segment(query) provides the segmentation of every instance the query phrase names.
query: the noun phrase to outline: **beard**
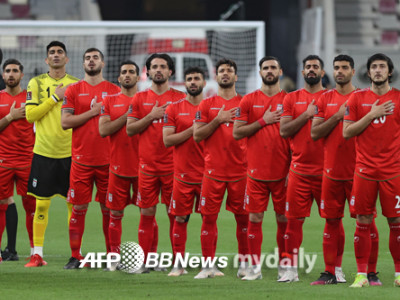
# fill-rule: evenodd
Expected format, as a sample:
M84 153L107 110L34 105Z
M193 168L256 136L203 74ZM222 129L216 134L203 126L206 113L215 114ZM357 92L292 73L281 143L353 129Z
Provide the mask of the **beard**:
M149 77L152 81L153 82L156 84L161 85L159 84L163 84L169 79L163 76L159 77L153 76L149 76Z
M122 87L128 90L134 88L136 86L136 82L132 83L126 83L122 82L121 85Z
M85 73L90 76L95 76L101 73L102 69L100 66L99 68L95 69L89 69L85 68Z
M312 85L310 86L314 85L318 84L321 80L321 76L318 76L314 77L304 77L305 82L310 85Z
M14 80L11 84L10 81L5 82L6 86L10 88L14 88L18 86L20 84L20 80L15 80L14 78Z
M348 84L351 80L351 78L346 78L346 77L340 80L337 80L335 77L335 82L340 85L344 85Z
M377 80L371 80L373 84L377 85L375 86L380 86L386 83L387 81L388 83L388 78L380 80L379 81Z
M272 80L268 80L266 77L262 77L262 80L265 85L271 86L276 84L279 80L279 76L274 76Z
M201 94L203 90L203 87L199 86L201 87L199 87L195 90L193 90L186 88L188 94L194 97L195 97Z
M226 89L233 87L234 83L235 82L225 82L227 83L222 82L218 82L218 84L221 88Z

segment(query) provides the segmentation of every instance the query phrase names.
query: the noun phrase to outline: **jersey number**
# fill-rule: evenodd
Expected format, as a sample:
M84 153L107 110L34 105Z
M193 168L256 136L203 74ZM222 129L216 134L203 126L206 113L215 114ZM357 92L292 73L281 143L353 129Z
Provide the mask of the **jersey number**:
M380 124L378 123L384 124L386 120L386 116L381 116L383 117L375 118L373 122L375 124Z
M49 86L46 90L48 93L48 99L50 96L50 88Z
M397 196L395 197L397 201L396 207L395 205L395 209L400 209L400 196Z

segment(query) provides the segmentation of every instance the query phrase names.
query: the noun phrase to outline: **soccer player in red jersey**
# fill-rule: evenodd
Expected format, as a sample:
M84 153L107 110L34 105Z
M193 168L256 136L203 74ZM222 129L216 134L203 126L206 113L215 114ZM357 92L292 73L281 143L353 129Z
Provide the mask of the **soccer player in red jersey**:
M163 142L162 128L164 121L164 114L168 105L182 99L186 94L169 87L169 79L175 72L175 68L174 63L170 56L166 54L154 53L146 61L147 72L152 81L151 87L144 91L136 93L131 103L132 111L128 114L127 127L127 136L138 135L139 139L139 160L138 193L137 204L141 209L141 216L139 226L139 243L143 250L146 257L149 252L156 252L156 243L158 239L158 228L155 224L155 217L160 191L162 203L166 205L167 211L169 206L171 197L173 182L173 153L172 148L166 148ZM170 225L169 233L172 246L172 232L174 221L174 216L169 213ZM143 267L135 273L142 273L148 271Z
M124 208L130 204L135 204L136 200L138 184L137 182L138 174L138 136L128 137L126 131L126 121L131 100L137 91L137 84L139 73L139 68L135 62L129 60L121 63L120 66L118 80L121 86L121 93L109 96L104 99L99 122L99 132L102 137L110 136L110 160L109 179L106 205L110 210L109 234L110 252L120 253L119 248L121 241L122 228L121 223L124 213ZM110 270L115 270L114 265ZM131 196L131 187L133 192Z
M388 85L394 69L392 60L384 54L378 53L368 58L367 69L371 82L371 87L354 92L348 100L343 125L343 136L347 139L356 136L356 159L353 189L350 204L351 211L357 215L356 230L354 236L355 253L358 273L351 287L359 288L368 286L367 268L371 250L371 225L373 221L378 191L382 209L382 214L387 218L390 230L389 243L389 248L394 261L395 273L394 285L400 287L400 154L399 150L400 144L400 91Z
M163 134L164 143L166 147L173 147L174 151L174 178L172 198L169 209L170 213L175 216L173 231L173 251L175 258L178 254L184 257L187 234L187 225L194 206L197 213L198 211L198 204L200 200L201 184L204 170L203 143L196 143L193 139L193 122L200 103L203 99L203 89L206 83L204 70L197 67L192 67L185 70L185 85L187 92L187 97L168 106L166 110L167 123L164 123ZM180 266L175 266L167 276L179 276L186 271Z
M236 232L240 264L237 276L244 277L248 269L248 263L245 257L248 253L247 236L248 214L244 208L244 198L246 182L246 140L236 141L233 137L233 122L242 97L236 93L235 86L237 79L237 67L234 61L223 58L216 63L216 79L218 83L218 94L204 100L200 103L194 127L194 139L197 143L204 140L204 152L205 166L202 187L200 209L203 220L201 230L202 255L207 259L213 259L215 255L218 235L217 224L218 214L227 189L228 193L226 203L226 209L232 212L235 216L237 225ZM224 275L211 266L203 266L201 271L194 279L200 279Z
M6 211L9 205L15 205L13 198L14 182L16 183L17 193L21 196L23 205L26 212L26 226L28 233L31 248L33 248L33 218L35 210L35 198L27 195L27 188L33 154L34 136L33 125L28 122L25 118L25 112L26 90L21 89L20 82L23 77L23 66L17 59L7 59L3 65L3 77L6 87L4 90L0 91L0 194L0 246L3 232L6 225ZM4 260L18 260L18 256L15 248L15 234L13 243L14 249L10 248L11 242L11 237L9 236L7 256ZM0 263L2 259L0 254Z
M63 268L68 269L75 269L79 267L81 256L80 251L87 209L92 199L93 184L96 183L97 192L95 200L100 203L103 219L103 230L106 242L107 253L110 249L108 230L110 217L109 210L105 205L108 182L110 155L109 139L101 137L99 133L99 117L102 101L107 95L113 95L120 92L120 88L104 79L102 72L104 65L104 54L96 48L88 48L83 55L83 64L85 72L84 79L69 86L65 93L61 121L63 129L73 128L72 139L72 160L70 178L70 188L68 194L68 201L74 205L69 226L70 244L72 255L69 261Z
M278 281L281 282L289 282L298 281L298 277L296 261L293 258L298 252L302 242L303 232L302 228L305 218L309 216L314 197L319 207L323 167L323 140L313 141L310 135L312 119L316 108L315 103L324 91L321 80L325 73L323 69L324 65L322 59L316 55L309 55L303 61L303 68L302 72L305 82L304 88L293 92L286 95L283 105L284 112L281 117L280 124L280 133L282 137L289 138L292 155L288 181L286 207L286 215L288 221L285 239L285 248L287 256L291 262L284 274Z
M344 140L343 135L343 120L346 102L355 89L351 81L354 74L354 61L349 55L340 55L334 58L333 65L334 72L333 76L337 87L321 95L317 102L317 111L312 123L311 136L315 141L323 137L324 145L324 172L322 182L321 204L320 206L321 216L326 219L323 240L323 246L325 265L325 271L321 275L319 279L311 283L311 285L319 285L341 283L346 282L341 266L344 248L345 236L342 221L346 199L350 202L355 163L355 139ZM370 282L375 285L380 283L376 276L376 266L379 247L379 237L375 222L372 222L371 229L372 249L368 264L369 273L371 278L374 276L376 280Z
M266 56L259 61L260 72L263 83L260 89L243 97L240 103L240 112L234 123L233 134L234 138L239 140L247 137L247 162L248 160L246 195L245 201L246 209L249 213L248 238L249 250L252 260L253 268L242 280L262 279L260 257L263 237L262 228L263 217L268 205L270 194L272 195L277 224L277 241L280 258L285 251L284 246L285 242L284 238L287 222L285 215L286 189L286 178L288 173L290 161L289 142L281 137L279 131L279 123L283 105L283 99L287 93L280 89L279 78L282 74L281 64L277 58L270 56Z

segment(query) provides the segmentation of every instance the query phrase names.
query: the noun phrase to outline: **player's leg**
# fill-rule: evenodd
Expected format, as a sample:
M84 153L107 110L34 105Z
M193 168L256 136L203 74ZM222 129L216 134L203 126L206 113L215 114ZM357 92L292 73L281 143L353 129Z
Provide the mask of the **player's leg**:
M373 221L371 224L370 230L371 242L371 250L370 255L368 261L368 275L367 275L370 285L379 286L383 285L382 284L382 283L378 277L377 275L378 273L376 269L379 251L379 234L375 221L375 215Z
M3 260L19 260L16 249L17 230L18 226L18 214L16 206L12 197L8 203L8 207L6 213L6 220L7 242L7 246L2 254Z
M161 185L161 204L165 204L170 226L169 227L169 233L171 245L172 248L173 246L173 232L172 234L175 219L174 215L172 215L169 211L169 207L171 199L173 186L173 174L169 174L171 175L162 176L160 177Z
M13 180L14 174L14 170L0 167L0 249L1 247L1 241L6 225L6 212L8 208L8 203L13 203L13 199L14 179Z
M1 248L2 235L3 237L4 230L6 226L6 211L8 207L8 198L5 199L1 200L0 201L0 246ZM0 262L3 260L1 254L0 255Z

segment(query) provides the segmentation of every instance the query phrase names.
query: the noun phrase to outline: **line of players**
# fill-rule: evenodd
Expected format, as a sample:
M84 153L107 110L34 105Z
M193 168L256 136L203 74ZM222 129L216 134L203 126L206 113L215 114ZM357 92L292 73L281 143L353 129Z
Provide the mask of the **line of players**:
M33 224L32 255L27 267L44 266L42 247L50 198L56 194L67 196L67 203L73 204L69 225L72 255L65 269L78 268L85 217L95 181L97 189L96 201L100 202L107 251L117 251L121 240L121 221L125 206L135 202L140 207L139 242L145 253L157 251L158 229L155 217L159 192L170 218L170 237L174 255L185 253L186 227L196 199L195 209L202 214L201 242L203 257L215 257L218 231L216 223L224 195L227 189L226 209L234 213L237 226L238 251L241 261L237 276L245 280L262 279L260 259L262 239L262 220L271 193L277 222L277 241L281 263L278 272L278 282L298 281L297 266L284 264L300 247L302 240L302 225L310 210L314 197L318 203L321 216L326 218L323 247L326 269L312 285L346 282L341 267L344 244L343 213L345 200L351 198L350 206L357 221L355 244L358 272L353 287L381 284L376 274L376 264L378 253L378 234L373 219L377 190L390 227L390 248L395 264L395 286L400 284L398 199L394 182L398 175L395 147L396 107L398 92L388 86L394 65L386 55L378 54L368 60L368 73L372 82L370 89L356 90L351 81L354 71L354 63L350 56L340 55L333 62L336 88L326 92L322 87L323 63L319 56L311 55L303 60L304 88L287 95L279 88L279 76L283 74L279 61L273 57L265 57L259 62L262 88L242 98L236 93L237 69L235 62L228 59L220 60L216 66L216 78L219 86L217 95L203 100L204 72L195 66L185 72L186 95L169 87L168 80L174 73L173 60L166 54L153 54L145 63L152 82L151 88L140 93L136 89L139 67L131 61L121 63L119 80L122 90L103 79L104 56L97 48L88 49L83 56L85 78L66 89L67 82L61 82L62 77L77 80L65 74L65 65L68 60L63 43L56 42L47 47L49 73L31 80L28 87L26 116L28 120L38 122L28 195L36 196L36 211ZM62 106L62 116L49 121L53 126L66 132L72 127L72 163L68 196L65 190L48 195L48 184L41 184L47 177L55 188L59 186L55 178L61 164L66 167L68 157L52 157L46 163L43 144L39 144L41 118L54 108ZM223 276L216 268L204 268L195 278ZM15 105L9 100L10 109L2 120L12 123L15 118ZM170 276L178 276L186 272L182 267L171 269ZM39 108L46 102L46 107L33 113L29 105ZM8 90L7 69L5 65L4 74ZM343 139L358 136L356 149L354 139ZM365 145L375 145L379 137L379 148ZM149 272L144 267L136 273ZM354 168L356 173L352 192ZM61 68L62 73L51 74ZM51 84L43 82L54 79Z

